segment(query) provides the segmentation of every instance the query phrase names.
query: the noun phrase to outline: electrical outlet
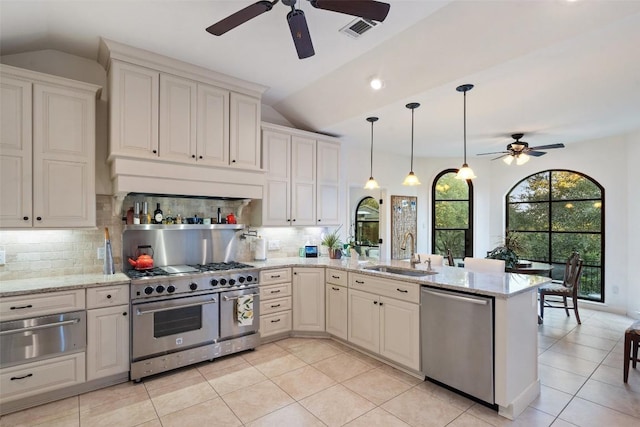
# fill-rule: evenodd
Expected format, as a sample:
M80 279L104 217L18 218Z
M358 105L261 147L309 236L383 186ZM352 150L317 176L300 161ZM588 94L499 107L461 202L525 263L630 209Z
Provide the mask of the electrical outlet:
M0 265L5 265L6 261L6 254L4 250L0 250Z
M97 259L102 260L105 258L105 248L103 247L98 247L97 250Z
M280 248L280 241L278 240L269 240L268 243L268 249L271 250L279 250Z

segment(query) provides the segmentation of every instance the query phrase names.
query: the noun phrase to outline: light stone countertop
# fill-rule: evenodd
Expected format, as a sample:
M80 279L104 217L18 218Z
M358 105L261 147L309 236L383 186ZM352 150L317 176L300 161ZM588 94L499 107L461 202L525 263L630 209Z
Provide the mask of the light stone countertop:
M404 276L391 273L367 270L365 268L377 265L405 268L410 268L409 262L400 260L382 261L373 259L365 260L358 260L347 257L339 260L330 259L326 257L312 258L290 257L292 258L276 258L263 261L242 261L260 269L266 269L292 267L326 267L378 277L386 278L444 289L459 291L505 299L521 293L534 291L540 286L551 281L549 277L508 273L492 274L471 272L462 268L445 266L434 267L432 273L426 272L426 264L418 264L415 270L425 270L425 276ZM112 275L92 274L0 281L0 297L4 297L111 285L128 284L130 280L123 272Z

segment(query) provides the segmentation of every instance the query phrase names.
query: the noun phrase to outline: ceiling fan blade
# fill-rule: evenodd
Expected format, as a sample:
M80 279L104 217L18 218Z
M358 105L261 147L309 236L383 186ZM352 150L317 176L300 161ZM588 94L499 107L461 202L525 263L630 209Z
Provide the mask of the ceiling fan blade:
M546 152L541 151L529 150L531 151L527 151L526 154L535 157L539 157L546 154Z
M492 160L498 160L503 158L511 154L509 153L505 153L507 154L504 154L500 156L496 157L490 160L494 161ZM485 154L489 154L491 153L487 153ZM494 152L493 154L495 154Z
M220 36L234 28L272 9L273 7L279 0L271 1L262 0L250 5L206 28L206 31L213 35Z
M510 152L506 151L501 151L497 152L492 152L482 153L476 154L479 156L485 155L502 154L510 154Z
M299 59L309 58L315 54L312 42L305 17L304 12L298 9L295 9L287 14L287 19Z
M390 9L390 4L371 0L310 0L311 5L316 8L327 10L355 16L380 22L384 21Z
M543 150L548 149L563 148L566 146L562 143L558 143L556 144L544 145L542 146L530 147L531 150Z

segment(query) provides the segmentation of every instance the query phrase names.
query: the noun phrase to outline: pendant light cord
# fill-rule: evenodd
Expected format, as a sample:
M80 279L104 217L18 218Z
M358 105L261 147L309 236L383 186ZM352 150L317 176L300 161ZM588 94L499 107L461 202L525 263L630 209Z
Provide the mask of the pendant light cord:
M373 163L373 130L374 120L371 120L371 139L370 158L370 177L373 177L372 171Z
M413 165L414 145L414 115L415 107L411 109L412 113L412 122L411 141L411 164L410 171L413 172Z
M463 101L463 122L464 146L464 164L467 164L467 160L466 155L467 155L466 144L466 95L467 91L464 91L463 96L464 94Z

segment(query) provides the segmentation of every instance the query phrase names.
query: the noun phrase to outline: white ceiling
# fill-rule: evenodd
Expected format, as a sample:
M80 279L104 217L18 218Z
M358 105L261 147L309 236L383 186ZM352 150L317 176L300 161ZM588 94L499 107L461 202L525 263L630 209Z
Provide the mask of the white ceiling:
M481 152L503 150L513 133L522 132L531 146L562 142L567 144L640 130L640 1L545 0L463 1L422 1L386 0L392 6L386 21L356 40L337 32L354 17L313 8L304 0L298 1L306 16L316 53L314 57L298 60L286 20L287 6L281 5L218 38L205 32L206 27L255 1L251 0L218 1L164 0L106 0L62 1L0 0L0 54L5 55L52 48L96 60L100 36L269 86L262 103L269 105L298 127L342 137L345 143L369 147L371 126L364 119L372 114L381 118L375 125L375 151L410 153L411 113L404 105L409 102L422 103L415 113L415 156L462 156L463 97L454 88L469 82L477 86L467 94L467 137L469 157ZM386 81L384 89L374 93L368 86L368 79L376 74Z

